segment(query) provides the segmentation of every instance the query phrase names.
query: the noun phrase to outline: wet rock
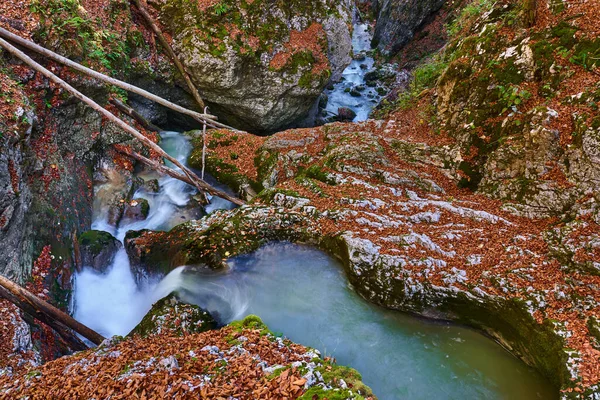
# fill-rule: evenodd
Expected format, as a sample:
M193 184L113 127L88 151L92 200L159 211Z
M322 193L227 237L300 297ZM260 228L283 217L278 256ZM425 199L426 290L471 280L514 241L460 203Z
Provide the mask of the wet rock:
M78 239L80 259L78 263L80 268L85 267L89 267L100 273L105 273L107 269L111 266L117 252L122 248L122 244L108 232L92 230L84 233Z
M180 300L175 292L156 302L138 325L129 333L129 337L136 335L144 337L155 335L183 336L193 334L200 333L217 328L217 324L211 314L197 306L185 303ZM179 368L176 359L172 357L168 357L160 361L161 365L168 369Z
M416 31L421 27L423 23L441 8L444 4L444 0L376 0L373 5L374 12L377 20L372 42L372 47L378 47L384 54L391 55L396 53L413 38Z
M211 112L233 125L250 131L269 132L298 122L306 116L329 81L338 79L351 60L351 38L349 28L351 21L350 1L318 0L301 1L295 0L277 4L260 0L249 3L239 0L224 1L225 11L216 15L213 8L196 7L195 3L168 0L161 3L159 13L173 36L173 48L187 68L204 99L211 107ZM228 30L222 26L232 26Z
M123 217L124 218L135 221L141 221L146 219L148 215L149 211L149 204L147 200L142 198L138 198L130 201L124 206Z
M360 64L360 68L363 70L364 70L368 69L368 65L366 64Z
M327 105L329 98L327 94L323 93L320 97L319 102L319 108L323 109L327 107Z
M353 121L357 114L352 109L345 107L341 107L339 108L338 109L338 119L341 121Z
M361 52L354 55L353 58L356 61L364 61L366 58L366 54Z
M158 193L160 189L158 179L151 179L144 181L144 182L141 187L149 193Z
M360 91L355 88L350 91L350 95L353 97L361 97L362 95Z
M380 75L379 71L375 69L368 72L364 75L364 78L365 82L373 82L379 80L381 76Z

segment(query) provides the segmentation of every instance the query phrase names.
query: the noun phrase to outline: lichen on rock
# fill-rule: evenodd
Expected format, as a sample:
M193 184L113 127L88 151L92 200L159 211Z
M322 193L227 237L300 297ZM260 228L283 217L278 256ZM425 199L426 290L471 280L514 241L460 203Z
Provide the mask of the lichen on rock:
M204 98L211 106L211 111L233 124L246 130L258 132L273 131L302 120L317 100L331 76L338 77L350 61L351 41L348 25L351 21L350 1L315 0L305 1L225 0L209 3L190 2L181 0L161 0L157 6L161 21L173 35L173 47L189 71Z

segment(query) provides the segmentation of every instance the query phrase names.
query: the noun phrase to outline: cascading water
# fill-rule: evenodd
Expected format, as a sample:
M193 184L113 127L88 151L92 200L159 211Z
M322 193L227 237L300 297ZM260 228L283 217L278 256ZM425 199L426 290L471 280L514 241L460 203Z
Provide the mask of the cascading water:
M122 249L105 275L86 268L75 276L74 301L74 317L106 336L125 335L142 319L154 302L175 290L187 301L204 307L224 323L252 314L258 314L273 330L282 332L296 342L317 348L326 355L335 357L341 364L357 368L380 399L476 398L481 399L551 399L556 397L552 387L537 374L492 341L469 329L445 323L436 323L376 307L361 299L351 288L340 265L322 252L306 247L288 244L271 244L254 253L232 259L227 270L208 272L189 267L177 268L161 280L137 285L131 272L126 252ZM140 191L134 197L145 197L150 202L150 212L145 222L123 222L117 229L107 224L105 212L97 212L93 228L107 230L122 240L128 229L169 229L186 218L186 205L193 193L191 188L170 178L160 178L160 191L154 194ZM161 146L184 162L190 149L187 139L179 134L165 132ZM232 204L213 198L212 207L231 208Z
M368 24L359 23L354 25L352 41L355 58L343 73L341 81L335 84L331 90L326 90L325 93L328 97L328 101L325 109L327 116L333 116L338 114L339 108L348 108L356 113L355 122L367 120L372 110L379 102L381 97L376 88L366 85L365 78L366 74L373 68L375 61L369 54L372 33ZM356 57L363 54L364 58Z
M130 269L130 265L125 249L120 249L106 274L100 274L91 269L85 268L75 275L74 296L74 317L107 337L115 335L125 335L136 325L149 310L154 302L167 295L177 287L176 279L168 277L159 282L146 282L139 288ZM107 222L107 210L101 201L97 202L92 229L107 231L122 242L128 230L150 229L155 230L168 230L180 223L200 215L197 209L186 207L195 193L195 188L168 176L158 178L160 191L152 194L144 189L137 190L133 197L146 199L150 205L148 217L142 221L133 221L123 220L116 228ZM164 132L161 136L161 148L184 164L191 150L191 145L188 138L176 132ZM232 203L220 198L213 198L205 210L208 213L216 209L228 209L233 207ZM96 192L109 191L111 187L100 187ZM170 168L179 169L172 164L167 162ZM151 175L144 178L155 178Z

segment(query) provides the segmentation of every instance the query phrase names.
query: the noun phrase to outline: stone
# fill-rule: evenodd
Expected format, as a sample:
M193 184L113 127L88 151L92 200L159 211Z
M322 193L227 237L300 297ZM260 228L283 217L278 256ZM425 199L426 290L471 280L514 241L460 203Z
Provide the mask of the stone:
M91 230L84 233L78 238L80 259L78 263L79 268L86 267L91 268L100 273L105 273L112 264L117 252L123 247L121 243L108 232Z
M148 215L149 211L149 204L147 200L142 198L136 198L126 203L123 213L123 218L130 220L137 221L141 221L146 219Z
M338 109L338 119L341 121L353 121L357 114L352 109L345 107L341 107L339 108Z
M378 47L385 55L391 55L395 54L413 38L416 31L422 26L424 22L438 11L444 5L444 0L376 0L373 4L373 9L376 16L376 23L372 43L372 47Z
M294 0L276 4L260 0L247 3L241 0L224 0L221 4L227 10L217 15L212 8L196 7L195 3L178 0L167 0L160 5L159 15L173 36L173 49L191 74L193 80L213 114L219 116L222 121L251 132L270 132L298 123L305 118L330 80L336 81L350 62L351 42L351 12L350 1L318 0Z
M180 300L176 293L172 293L156 302L138 325L129 333L128 338L137 335L144 337L155 335L161 335L181 336L200 333L217 328L217 323L210 313L197 306L186 303ZM177 361L172 355L163 359L158 363L166 369L174 369L179 368Z

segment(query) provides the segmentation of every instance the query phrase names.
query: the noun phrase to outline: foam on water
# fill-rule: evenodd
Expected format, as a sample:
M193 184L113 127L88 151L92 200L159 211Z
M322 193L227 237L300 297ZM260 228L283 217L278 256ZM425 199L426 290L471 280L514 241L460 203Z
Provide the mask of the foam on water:
M149 310L154 302L167 295L176 288L181 286L178 274L181 270L176 270L160 282L145 282L141 288L137 286L130 269L130 264L125 250L120 250L106 274L100 274L93 270L85 267L81 272L75 274L73 305L73 315L78 320L108 337L115 335L126 335L143 317ZM122 221L117 228L107 222L107 211L100 197L96 205L95 218L92 225L92 229L109 232L122 242L127 231L144 229L159 230L168 230L176 225L189 219L191 211L185 208L190 201L191 196L195 194L195 188L168 176L158 177L159 185L159 193L150 193L143 189L136 191L133 198L145 198L149 204L149 214L144 221ZM188 138L176 132L163 132L160 146L180 162L185 163L191 150L191 145ZM217 197L213 197L207 211L222 208L232 208L233 204ZM110 193L111 187L99 187L95 193ZM178 169L172 163L166 162L171 168Z

